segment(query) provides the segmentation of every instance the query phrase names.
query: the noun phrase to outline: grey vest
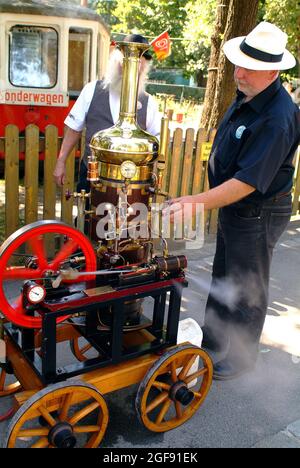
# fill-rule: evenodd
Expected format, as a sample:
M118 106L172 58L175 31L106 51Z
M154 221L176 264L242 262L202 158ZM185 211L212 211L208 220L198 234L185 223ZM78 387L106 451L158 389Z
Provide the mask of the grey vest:
M83 158L84 163L87 164L87 156L91 154L89 146L90 141L93 135L100 130L104 130L114 125L113 119L110 108L109 99L109 89L103 87L103 81L97 81L94 93L86 118L86 137L85 150ZM140 127L146 131L147 108L149 96L145 93L142 93L139 97L139 102L142 104L141 108L137 112L137 120Z

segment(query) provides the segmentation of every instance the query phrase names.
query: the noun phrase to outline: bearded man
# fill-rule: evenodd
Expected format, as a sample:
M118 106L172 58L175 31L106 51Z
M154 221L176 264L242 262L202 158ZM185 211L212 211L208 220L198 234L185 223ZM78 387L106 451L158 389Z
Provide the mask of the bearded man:
M79 182L77 186L77 191L84 189L88 192L90 191L90 185L87 179L87 159L90 154L89 144L92 137L96 132L109 128L117 122L119 116L122 79L122 70L123 54L117 47L111 52L108 66L108 70L104 80L94 81L89 83L85 86L73 107L64 122L67 128L62 144L53 175L57 185L61 186L65 183L66 169L66 161L72 150L81 137L82 131L86 126L86 135L85 150L81 161L79 175ZM152 56L147 50L142 56L140 60L138 97L137 110L137 121L140 127L153 135L158 136L160 131L160 120L157 103L152 96L145 92L145 83L149 72ZM124 42L132 42L148 44L147 40L142 35L132 34L124 38Z

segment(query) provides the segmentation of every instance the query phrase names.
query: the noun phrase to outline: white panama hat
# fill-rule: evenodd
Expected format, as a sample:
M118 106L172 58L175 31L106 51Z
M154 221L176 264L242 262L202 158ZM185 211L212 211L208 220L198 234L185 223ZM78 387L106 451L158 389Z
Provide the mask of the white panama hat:
M286 50L287 34L282 31L276 26L268 22L260 22L247 36L237 37L226 42L223 47L224 52L229 61L238 66L249 69L256 70L281 70L293 68L296 64L296 60L290 52Z

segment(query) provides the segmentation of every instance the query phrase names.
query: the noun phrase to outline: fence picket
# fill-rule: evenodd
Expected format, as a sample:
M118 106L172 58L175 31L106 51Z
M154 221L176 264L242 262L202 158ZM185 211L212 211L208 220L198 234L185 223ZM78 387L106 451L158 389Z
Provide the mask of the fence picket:
M58 147L58 128L52 125L46 127L45 138L45 148L44 171L44 182L43 205L43 219L49 219L56 220L56 185L53 177L53 173L57 159ZM45 237L45 244L46 250L49 256L53 256L55 251L55 240L53 235L50 234Z
M210 210L208 218L209 219L208 224L208 232L211 234L216 234L217 230L218 218L218 209L212 209L214 210ZM209 143L213 143L215 137L216 131L216 129L212 129L209 134ZM208 184L208 169L206 169L206 175L207 185L205 185L205 190L209 189ZM208 161L207 164L208 166Z
M39 128L35 125L32 124L27 126L25 132L26 141L25 150L25 220L25 224L32 223L38 219L38 180L39 158Z
M74 201L73 197L67 199L65 194L69 191L72 194L74 190L74 183L75 161L75 149L73 149L67 160L66 167L66 178L65 183L61 191L61 220L66 223L72 225L73 223L73 218L72 214Z
M298 148L297 154L295 159L296 161L295 165L296 171L296 175L294 179L293 201L292 210L292 215L296 215L299 210L300 212L300 200L299 202L300 194L300 148Z
M169 194L171 198L176 197L180 194L178 192L180 186L179 182L180 178L181 160L182 146L182 137L183 133L181 128L177 128L174 133L172 149L171 164L170 180L169 189Z
M169 150L167 153L165 163L165 169L163 177L162 190L168 193L170 180L171 166L172 160L170 148L170 131L168 128L167 143L167 148L169 148Z
M53 177L53 173L55 166L57 158L58 146L58 130L54 125L50 125L46 127L45 138L45 149L44 172L44 192L43 219L55 219L56 209L56 185Z
M208 189L207 158L209 151L209 142L213 142L215 135L215 129L208 134L204 129L199 129L194 143L194 129L187 129L185 140L181 128L177 128L174 133L173 140L170 145L170 134L168 135L169 151L166 160L166 166L162 188L173 198L180 195L197 194ZM52 176L60 143L58 136L57 128L49 125L46 130L45 141L40 139L38 127L30 124L25 130L25 224L38 220L38 183L39 151L45 147L44 176L44 194L43 219L56 219L56 194L57 190ZM24 144L24 137L20 137L16 126L8 125L5 130L5 136L2 146L5 152L5 233L6 237L17 230L19 226L19 153L22 149L20 143ZM66 170L66 181L61 194L61 219L68 224L74 223L72 214L74 201L72 196L68 201L64 195L68 189L72 194L74 187L75 153L79 149L74 149L67 161ZM299 213L300 182L300 155L299 150L296 159L296 174L294 180L293 214ZM205 224L209 225L209 233L216 233L218 210L213 210L205 213Z
M194 143L194 129L188 129L186 132L186 136L184 150L183 168L182 175L181 184L181 188L180 192L181 196L190 194L190 182L192 177L193 171L193 165Z
M197 135L195 155L195 162L193 179L192 192L193 195L200 193L202 191L204 180L204 163L201 157L201 145L207 141L207 133L205 129L199 129Z
M19 226L19 187L17 182L19 179L19 131L17 126L13 125L8 125L5 129L5 207L5 234L6 238L17 230Z

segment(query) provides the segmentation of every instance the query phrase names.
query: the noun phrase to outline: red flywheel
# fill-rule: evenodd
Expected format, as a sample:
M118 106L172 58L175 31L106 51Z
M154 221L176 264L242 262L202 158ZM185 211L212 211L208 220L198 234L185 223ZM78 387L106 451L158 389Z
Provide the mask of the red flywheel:
M0 249L0 310L10 321L19 326L30 328L41 328L43 319L37 314L33 317L27 314L23 304L23 296L21 292L21 287L25 281L31 280L41 284L49 272L55 276L72 255L80 251L80 257L84 257L83 265L81 272L90 272L96 270L96 255L90 240L82 233L76 229L61 222L44 220L35 222L22 227L10 236L2 245ZM47 240L51 237L63 240L60 248L51 255L47 250ZM94 279L92 275L81 275L80 279L68 280L68 284ZM31 255L34 259L34 268L28 266L25 260ZM62 322L67 317L60 317L57 322Z

